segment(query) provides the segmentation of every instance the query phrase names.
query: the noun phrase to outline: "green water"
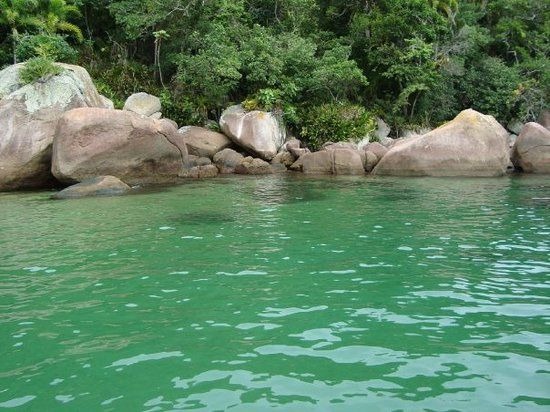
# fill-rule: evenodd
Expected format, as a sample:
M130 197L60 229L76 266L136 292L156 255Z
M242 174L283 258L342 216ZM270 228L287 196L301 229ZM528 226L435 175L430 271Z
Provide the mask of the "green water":
M0 407L33 411L74 410L161 411L187 409L252 411L274 409L294 411L447 410L491 411L495 410L548 411L550 407L550 183L549 177L485 179L313 179L275 176L263 178L231 178L192 182L182 186L125 197L48 201L49 193L0 194Z

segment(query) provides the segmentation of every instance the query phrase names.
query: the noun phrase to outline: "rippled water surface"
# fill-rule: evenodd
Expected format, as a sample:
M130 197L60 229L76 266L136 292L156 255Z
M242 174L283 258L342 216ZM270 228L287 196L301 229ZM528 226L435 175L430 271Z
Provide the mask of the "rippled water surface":
M0 407L34 411L73 410L160 411L186 409L259 411L275 408L294 411L434 410L550 410L550 178L546 177L487 179L310 179L275 176L263 178L233 178L193 182L177 187L125 197L50 202L47 192L0 195Z

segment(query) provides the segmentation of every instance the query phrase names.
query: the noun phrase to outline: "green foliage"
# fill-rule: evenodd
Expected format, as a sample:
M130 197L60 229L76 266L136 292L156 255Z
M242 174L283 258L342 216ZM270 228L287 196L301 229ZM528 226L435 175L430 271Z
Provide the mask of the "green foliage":
M527 60L521 67L521 81L518 88L515 91L516 109L515 114L519 120L525 122L537 120L540 113L546 110L550 109L548 98L550 95L550 58L542 57Z
M41 0L39 4L39 11L38 18L41 22L40 27L44 32L50 35L53 35L57 33L65 33L74 37L78 41L80 42L84 39L82 33L79 27L68 20L72 17L77 17L81 15L78 7L69 3L65 0Z
M163 116L173 120L180 125L204 125L207 119L207 117L200 106L197 105L196 102L183 95L176 94L167 89L164 89L160 91L159 97L161 101Z
M516 68L507 66L501 59L494 57L489 57L480 61L470 70L465 75L460 84L465 102L466 106L469 106L483 113L492 115L499 119L507 119L512 114L512 109L516 103L517 93L520 83L520 74Z
M197 96L201 96L206 106L220 107L226 105L232 95L235 91L242 76L240 72L242 64L238 48L227 36L225 29L221 26L217 26L199 41L202 47L193 55L182 54L178 55L175 60L178 67L176 79L186 94Z
M548 61L550 54L550 8L547 0L276 0L32 0L0 0L0 64L44 55L59 61L74 62L78 51L78 62L89 69L99 89L120 107L129 95L137 91L146 91L161 97L166 115L181 123L195 124L217 119L222 110L230 104L241 102L249 109L270 110L282 115L287 123L298 130L304 115L325 105L336 106L340 101L368 107L397 129L406 125L436 125L455 116L457 112L470 106L495 116L504 123L511 119L532 120L547 106L550 93Z
M27 61L23 67L20 72L20 79L23 84L30 84L38 80L43 79L49 76L53 76L58 74L62 72L62 69L58 66L50 59L46 57L41 56L35 57Z
M70 46L63 36L58 35L38 34L35 35L27 34L21 37L16 49L16 53L19 60L27 60L34 57L41 56L46 56L55 61L61 62L72 63L76 62L78 55L77 50Z
M307 143L309 147L315 150L320 148L325 142L354 141L358 141L372 134L376 128L376 122L374 116L360 106L347 103L330 103L303 109L302 116L301 136Z
M126 99L132 94L139 92L146 92L154 95L158 95L159 87L154 80L152 69L144 65L134 62L128 62L105 67L101 66L94 67L90 72L91 75L99 92L112 100L116 108L122 108Z

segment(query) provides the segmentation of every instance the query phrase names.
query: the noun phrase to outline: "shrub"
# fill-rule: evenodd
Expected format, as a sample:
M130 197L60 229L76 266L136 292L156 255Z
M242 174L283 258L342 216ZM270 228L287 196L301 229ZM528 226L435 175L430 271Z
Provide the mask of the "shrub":
M48 57L55 61L70 63L75 63L78 56L78 52L68 44L64 37L59 35L38 34L34 35L28 35L28 34L21 37L16 49L16 53L19 60L23 61L40 56Z
M63 70L50 59L46 57L36 57L27 61L23 67L20 72L20 79L23 84L29 84L46 77L56 75L60 73Z
M502 121L509 120L510 115L517 99L517 91L520 85L521 78L519 72L516 67L507 66L501 59L493 57L488 57L476 63L465 75L461 80L460 86L463 92L466 102L466 107L469 106L483 113L492 115Z
M376 122L374 117L364 108L360 106L347 103L331 103L302 109L301 136L313 150L318 149L325 143L330 141L335 142L349 140L354 141L358 141L367 136L371 136L376 128Z

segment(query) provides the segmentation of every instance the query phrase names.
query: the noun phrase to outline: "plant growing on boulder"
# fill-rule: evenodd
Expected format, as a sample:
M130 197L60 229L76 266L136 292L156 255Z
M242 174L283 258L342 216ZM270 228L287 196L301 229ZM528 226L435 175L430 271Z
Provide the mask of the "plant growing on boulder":
M47 57L43 56L39 56L31 59L26 62L24 67L20 70L20 79L23 84L29 84L48 76L53 76L61 73L62 69L57 65L53 61Z

